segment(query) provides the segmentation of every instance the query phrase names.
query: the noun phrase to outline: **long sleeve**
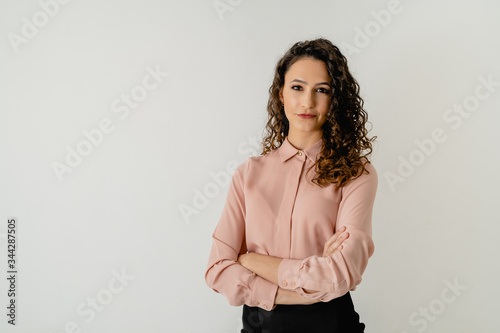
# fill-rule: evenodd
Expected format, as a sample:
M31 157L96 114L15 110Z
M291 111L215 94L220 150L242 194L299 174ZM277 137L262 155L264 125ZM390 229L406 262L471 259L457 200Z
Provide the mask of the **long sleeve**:
M239 254L247 252L245 238L245 221L246 209L244 192L245 174L248 168L248 160L238 167L233 176L221 217L212 235L213 242L205 275L206 284L215 291L224 295L228 301L230 305L237 306L245 304L249 306L257 306L270 311L274 305L274 300L279 286L262 278L239 264L237 260Z
M303 259L283 259L279 266L278 275L279 286L286 289L293 290L304 296L326 302L343 295L350 290L355 290L357 285L361 282L363 273L367 267L368 259L374 254L374 244L372 238L372 212L378 184L377 172L371 163L366 163L366 169L370 171L353 180L342 188L342 197L337 215L336 230L346 225L346 232L349 232L349 238L344 242L343 249L326 258L316 255ZM318 291L313 293L307 293L304 289Z

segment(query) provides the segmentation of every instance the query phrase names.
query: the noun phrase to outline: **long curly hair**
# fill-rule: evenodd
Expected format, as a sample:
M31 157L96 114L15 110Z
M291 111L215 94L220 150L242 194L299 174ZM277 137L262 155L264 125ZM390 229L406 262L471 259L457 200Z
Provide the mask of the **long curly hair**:
M369 117L363 108L364 102L359 93L359 85L349 72L346 59L339 49L328 40L323 38L319 38L314 40L300 41L294 44L277 63L274 78L269 91L269 98L267 106L268 118L263 138L261 155L265 155L271 151L280 147L288 134L289 128L289 123L284 110L284 106L279 97L280 90L284 85L285 74L294 63L303 58L308 57L323 61L326 66L331 82L331 93L329 109L322 130L323 145L317 161L307 170L315 169L316 175L311 181L321 187L332 183L339 187L345 186L348 182L362 175L365 170L369 173L365 166L369 162L368 157L372 152L372 143L377 137L368 138L365 125Z

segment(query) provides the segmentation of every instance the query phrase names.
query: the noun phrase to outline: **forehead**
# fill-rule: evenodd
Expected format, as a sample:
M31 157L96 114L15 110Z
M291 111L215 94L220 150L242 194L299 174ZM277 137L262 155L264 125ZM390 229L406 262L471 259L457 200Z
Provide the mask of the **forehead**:
M330 82L330 78L327 70L326 65L323 61L312 58L302 58L297 61L290 67L285 76L287 82L296 78L299 78L308 82L309 83L321 82L323 81Z

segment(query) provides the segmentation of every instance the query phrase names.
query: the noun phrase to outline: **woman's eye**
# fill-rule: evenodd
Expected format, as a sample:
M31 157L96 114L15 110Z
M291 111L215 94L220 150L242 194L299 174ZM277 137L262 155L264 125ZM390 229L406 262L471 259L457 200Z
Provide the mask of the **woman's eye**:
M330 90L327 88L318 88L317 91L321 93L328 94L330 93ZM302 90L302 86L296 85L291 87L292 90Z

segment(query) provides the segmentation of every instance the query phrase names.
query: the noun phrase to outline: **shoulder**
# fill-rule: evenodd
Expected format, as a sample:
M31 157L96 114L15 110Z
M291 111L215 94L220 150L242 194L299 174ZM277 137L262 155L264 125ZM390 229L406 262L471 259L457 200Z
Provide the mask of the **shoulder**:
M271 165L275 160L279 161L279 157L278 150L276 149L264 155L258 156L253 156L249 157L239 165L236 169L235 174L243 178L252 173L265 171L269 165Z
M362 174L360 177L378 178L378 176L376 168L371 161L369 161L366 157L362 157L364 158L361 158L361 162L364 164L364 169Z
M361 177L369 177L373 179L378 179L378 174L376 169L372 162L368 160L366 158L362 160L363 162L363 164L366 160L366 164L364 165L365 169Z
M361 175L353 179L346 184L343 188L343 192L351 191L362 188L363 189L370 192L376 192L378 185L378 175L375 165L367 159L363 157L362 161L364 163L364 169Z
M261 167L267 165L271 163L275 160L279 159L278 149L276 149L264 155L258 156L253 156L249 157L238 166L237 170L244 173L248 171L250 169Z

